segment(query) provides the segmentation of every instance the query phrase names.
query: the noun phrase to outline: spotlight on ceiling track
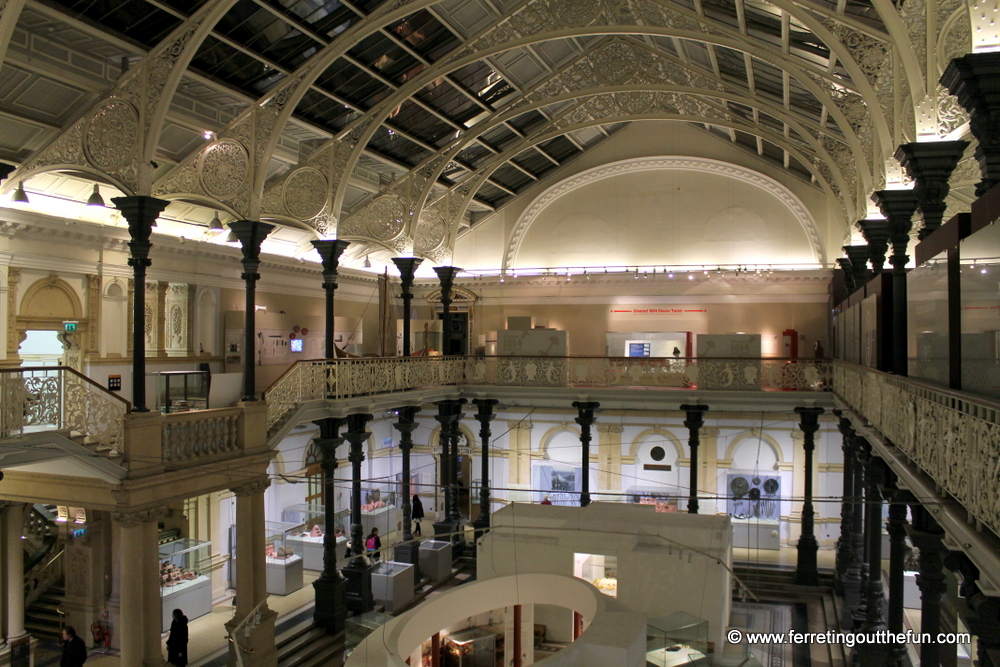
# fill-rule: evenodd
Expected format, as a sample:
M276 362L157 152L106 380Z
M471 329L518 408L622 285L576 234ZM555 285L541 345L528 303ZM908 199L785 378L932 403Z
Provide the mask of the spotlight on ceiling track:
M364 268L371 268L372 266L368 253L366 255L363 265Z
M12 201L16 203L29 203L29 199L23 187L23 182L19 181L18 185L12 197Z
M105 202L102 197L100 193L98 184L94 184L92 193L88 199L87 206L101 207L105 207Z

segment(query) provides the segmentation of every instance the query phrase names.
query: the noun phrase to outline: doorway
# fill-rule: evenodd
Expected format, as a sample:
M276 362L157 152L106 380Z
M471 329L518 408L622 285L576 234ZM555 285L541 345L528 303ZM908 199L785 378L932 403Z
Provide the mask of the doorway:
M19 352L22 362L21 367L54 366L61 366L64 350L63 342L58 338L60 331L50 330L27 330L26 338L19 348Z
M469 322L469 312L452 312L450 322L451 332L444 332L443 336L444 340L442 344L443 349L442 352L445 356L468 355ZM438 318L443 320L443 314L438 312Z

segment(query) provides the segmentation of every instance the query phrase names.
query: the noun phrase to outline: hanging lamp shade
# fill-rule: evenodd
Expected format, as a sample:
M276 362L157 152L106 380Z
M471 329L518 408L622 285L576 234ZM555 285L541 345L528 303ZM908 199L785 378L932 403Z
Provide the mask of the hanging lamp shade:
M19 182L18 186L13 195L12 201L16 203L29 203L29 199L23 187L23 182Z
M105 202L102 197L100 193L98 184L94 184L93 188L93 192L88 199L87 206L105 207Z

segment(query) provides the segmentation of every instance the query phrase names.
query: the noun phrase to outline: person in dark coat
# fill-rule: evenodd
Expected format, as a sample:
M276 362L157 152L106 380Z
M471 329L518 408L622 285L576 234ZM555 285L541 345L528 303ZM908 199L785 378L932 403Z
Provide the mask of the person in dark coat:
M185 667L188 663L187 651L188 645L188 619L180 609L174 609L172 613L172 620L168 640L167 638L168 662L177 667Z
M87 659L87 649L83 640L76 635L75 629L71 626L66 626L62 631L62 637L63 647L60 667L82 667Z
M422 502L417 494L414 494L412 500L412 510L411 515L413 522L413 535L422 535L421 526L420 521L424 518L425 514Z

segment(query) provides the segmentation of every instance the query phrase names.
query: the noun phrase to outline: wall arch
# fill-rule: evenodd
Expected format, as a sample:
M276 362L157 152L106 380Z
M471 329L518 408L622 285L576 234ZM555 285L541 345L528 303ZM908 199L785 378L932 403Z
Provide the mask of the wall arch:
M629 456L635 459L638 455L640 446L644 444L644 440L649 437L654 435L661 436L665 440L664 445L672 445L677 454L677 461L688 458L681 440L675 434L668 430L657 426L641 431L633 440L630 446L629 452Z
M82 304L77 292L65 281L54 274L33 282L25 292L20 304L19 318L27 322L47 323L52 324L56 323L61 324L65 320L84 320Z
M568 434L573 437L578 446L580 445L580 429L566 424L561 424L548 429L542 436L539 442L539 453L542 459L566 464L569 462L563 459L570 457L556 458L552 458L550 448L554 440L563 434ZM591 458L593 458L596 454L595 448L592 447ZM578 454L575 461L576 465L580 463L580 458Z
M759 440L762 447L767 447L772 451L775 458L775 465L771 468L765 468L771 470L779 470L786 466L781 446L773 437L765 433L761 433L756 429L749 432L744 433L732 439L726 450L725 460L719 462L720 467L725 467L732 468L734 457L738 449L745 443L752 441Z

